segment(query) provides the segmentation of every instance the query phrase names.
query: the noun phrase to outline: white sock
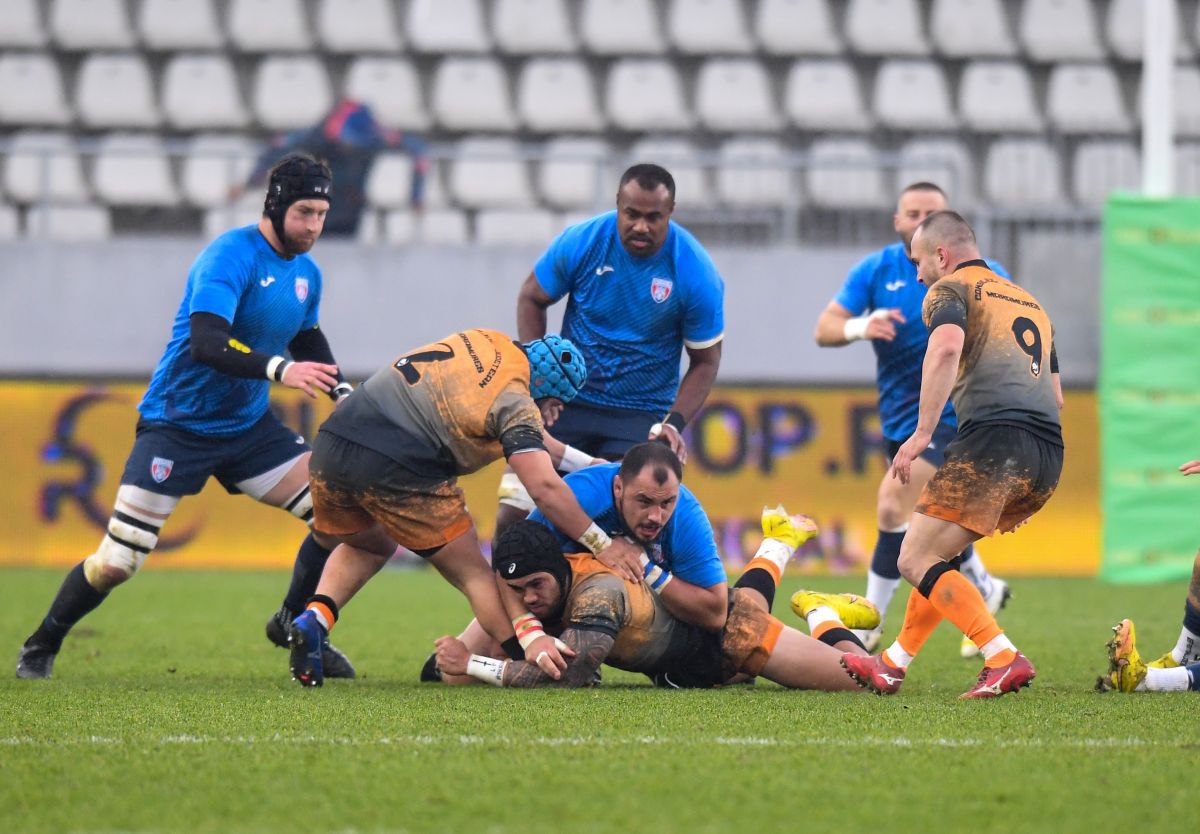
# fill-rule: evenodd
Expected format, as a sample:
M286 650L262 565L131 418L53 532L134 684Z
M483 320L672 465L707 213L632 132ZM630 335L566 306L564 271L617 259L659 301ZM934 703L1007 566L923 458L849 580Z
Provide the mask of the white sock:
M755 558L764 558L776 565L782 574L786 569L787 564L794 553L794 549L783 542L773 538L765 538L755 554Z
M906 652L906 651L897 640L883 653L886 654L885 663L889 663L897 668L904 669L913 661L914 657Z
M833 621L841 624L840 618L832 608L827 606L819 606L810 610L806 618L810 633L814 631L817 626L827 622Z
M985 661L1005 650L1011 650L1016 651L1016 647L1003 632L983 645L980 649L984 657Z
M881 625L891 601L901 581L900 578L893 579L884 577L869 570L867 577L867 587L865 595L868 600L873 603L880 613Z
M1189 689L1191 678L1188 668L1183 666L1168 669L1148 668L1146 677L1136 690L1140 691L1184 691Z
M331 624L327 622L326 618L318 608L314 606L311 610L315 618L324 629L327 634L331 628Z
M1183 665L1200 662L1200 636L1193 633L1184 627L1181 632L1176 645L1172 650L1171 654L1175 661Z
M959 569L962 574L968 578L986 600L993 590L992 579L977 551L972 548L971 555L962 562Z

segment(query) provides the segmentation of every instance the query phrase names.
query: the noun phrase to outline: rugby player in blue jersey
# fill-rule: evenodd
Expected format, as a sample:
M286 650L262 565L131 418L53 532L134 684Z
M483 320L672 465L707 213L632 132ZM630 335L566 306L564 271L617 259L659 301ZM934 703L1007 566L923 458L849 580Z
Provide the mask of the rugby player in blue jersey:
M669 172L656 164L636 164L624 172L619 182L615 209L564 230L550 245L524 283L517 299L518 338L526 342L543 336L547 327L547 308L567 297L561 332L583 351L589 370L588 384L568 406L552 400L543 404L543 418L556 437L588 455L617 460L634 444L661 436L684 463L688 457L682 430L705 402L718 370L724 333L723 308L724 283L706 250L687 230L670 220L675 204L675 183ZM496 532L532 510L532 503L510 471L502 477ZM681 381L679 372L681 353L687 352L688 365Z
M321 234L331 198L332 175L327 165L306 154L289 154L272 168L260 223L232 230L214 240L193 263L169 342L141 402L135 442L122 475L113 513L98 550L70 570L42 623L21 647L16 670L19 678L48 678L66 634L79 620L102 603L113 588L132 577L158 542L160 531L182 496L197 494L213 476L231 493L243 493L265 504L285 510L311 525L313 513L308 481L309 448L305 440L286 427L268 409L268 388L274 382L316 397L319 391L338 401L352 389L342 378L318 319L323 274L308 253ZM300 546L285 604L268 624L268 637L286 646L287 626L313 592L333 543L311 533ZM342 653L325 643L326 674L353 678L354 670Z
M841 347L858 340L870 340L876 354L879 409L888 465L901 445L912 435L917 423L923 361L929 334L920 316L927 288L917 281L917 271L910 259L910 244L915 230L930 214L947 209L947 197L941 188L931 182L917 182L902 190L894 217L894 229L902 240L867 256L852 269L838 294L821 313L816 326L816 342L823 347ZM901 577L897 559L908 522L922 489L943 462L945 448L957 433L957 417L948 401L932 440L919 459L913 462L911 479L905 484L885 473L878 489L877 508L878 535L868 575L866 596L884 617ZM1010 596L1007 583L991 576L971 545L960 556L959 568L977 587L994 615ZM882 625L871 633L859 634L872 652L881 640ZM962 657L972 657L979 652L965 637L961 647ZM1006 278L1011 277L997 262L988 261L989 268Z

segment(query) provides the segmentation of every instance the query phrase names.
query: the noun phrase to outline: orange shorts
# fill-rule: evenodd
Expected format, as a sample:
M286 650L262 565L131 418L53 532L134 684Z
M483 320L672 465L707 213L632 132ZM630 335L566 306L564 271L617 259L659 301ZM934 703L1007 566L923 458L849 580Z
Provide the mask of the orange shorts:
M983 536L1010 531L1037 512L1048 500L1057 486L1063 463L1063 448L1023 428L1002 424L989 425L985 424L955 438L947 448L945 461L923 490L915 508L917 513L949 521Z
M745 589L733 588L730 595L731 601L725 626L721 634L720 644L725 662L724 669L727 680L739 672L754 676L759 674L773 651L783 630L783 623L751 601L750 592Z

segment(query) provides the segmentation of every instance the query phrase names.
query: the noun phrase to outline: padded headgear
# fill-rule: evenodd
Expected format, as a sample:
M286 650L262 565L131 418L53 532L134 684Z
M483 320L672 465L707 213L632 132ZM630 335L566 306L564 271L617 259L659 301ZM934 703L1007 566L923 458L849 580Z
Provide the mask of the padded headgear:
M280 242L284 241L283 223L287 210L294 202L305 199L331 200L332 174L327 164L308 154L292 153L282 158L270 171L263 213L270 219Z
M569 563L563 554L561 544L550 530L540 523L526 519L515 522L503 530L497 540L492 557L493 568L502 580L518 579L540 571L550 573L558 581L562 594L560 604L564 604L571 587L571 572Z
M530 361L530 394L536 400L554 396L565 403L573 399L582 388L587 376L586 364L582 354L571 341L555 334L550 334L522 345Z

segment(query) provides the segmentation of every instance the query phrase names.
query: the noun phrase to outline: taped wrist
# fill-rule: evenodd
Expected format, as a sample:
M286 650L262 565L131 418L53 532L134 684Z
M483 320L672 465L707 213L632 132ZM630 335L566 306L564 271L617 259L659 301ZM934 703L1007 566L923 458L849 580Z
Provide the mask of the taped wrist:
M467 674L486 683L496 686L502 686L504 672L508 664L508 661L472 654L467 664Z
M541 622L531 614L525 614L511 620L518 641L523 652L527 652L531 644L539 638L545 635Z
M877 309L867 315L850 318L844 323L843 336L846 341L850 342L865 339L868 326L872 319L885 318L890 314L887 309Z
M589 550L593 555L597 555L611 545L612 541L610 537L593 521L590 525L577 540L581 544Z
M590 465L593 457L571 446L567 445L564 450L558 468L560 471L568 473L573 472L586 467Z
M673 575L663 567L651 561L643 554L640 558L643 568L643 578L646 583L654 593L660 594L669 582L673 579Z

